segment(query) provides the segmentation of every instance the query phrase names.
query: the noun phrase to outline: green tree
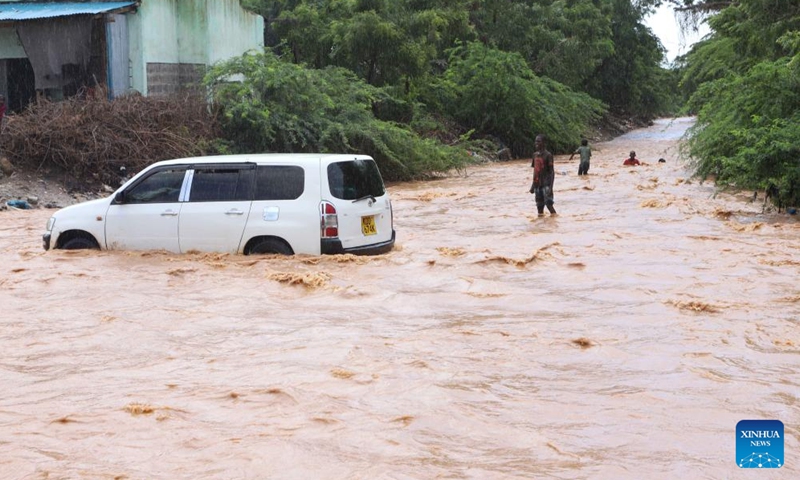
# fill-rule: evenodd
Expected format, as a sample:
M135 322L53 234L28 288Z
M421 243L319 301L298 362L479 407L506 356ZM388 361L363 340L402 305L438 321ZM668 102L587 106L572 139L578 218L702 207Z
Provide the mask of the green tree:
M265 45L269 47L274 47L280 43L280 36L275 31L273 27L278 16L285 10L292 10L304 0L241 0L241 5L245 8L263 17L265 21L264 38Z
M443 111L480 135L492 135L498 137L518 155L530 154L533 150L533 141L537 133L545 133L549 138L548 145L556 151L572 147L577 139L588 130L592 121L597 120L604 111L602 103L583 93L573 91L567 87L548 78L535 75L520 55L490 48L477 41L453 50L450 57L450 67L441 78L432 83L431 88L421 97L435 109Z
M642 23L645 16L649 11L649 6L643 4L638 6L627 0L610 0L612 27L612 39L614 43L614 55L605 59L595 73L589 83L588 92L607 103L612 111L645 118L651 118L667 111L671 105L671 89L662 83L664 79L660 65L664 52L663 47L653 33Z
M473 9L471 16L482 42L501 50L520 53L536 74L547 76L573 88L584 89L587 81L604 60L614 53L611 27L612 21L603 2L588 0L546 0L534 2L522 0L482 0L480 8Z
M424 44L414 41L395 23L382 17L374 10L355 13L352 17L334 22L331 27L332 42L336 47L332 57L337 65L344 66L355 72L369 84L380 85L395 83L404 76L417 76L423 73L430 55L426 50Z
M448 128L458 135L472 131L475 138L500 138L520 155L530 151L533 136L541 130L552 136L551 146L572 145L605 108L603 102L616 112L650 118L673 108L675 75L659 67L662 55L657 38L642 24L645 13L661 0L640 0L633 6L630 0L419 0L245 0L260 12L270 15L268 23L277 40L269 46L289 61L319 69L331 66L344 67L368 84L380 88L381 96L372 96L372 111L380 120L412 125L422 133L442 138L441 129ZM487 48L480 52L474 42L480 42Z

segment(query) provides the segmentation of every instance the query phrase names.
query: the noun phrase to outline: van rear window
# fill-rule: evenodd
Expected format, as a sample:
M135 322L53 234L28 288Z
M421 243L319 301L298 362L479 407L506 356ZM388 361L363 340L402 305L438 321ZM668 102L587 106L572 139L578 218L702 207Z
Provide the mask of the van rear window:
M379 197L385 195L385 187L377 165L373 160L354 160L348 161L331 163L327 168L328 179L330 191L334 197L345 200L353 200L369 196Z
M305 173L303 167L295 166L259 165L257 171L257 182L255 200L293 200L299 198L303 193L304 189Z

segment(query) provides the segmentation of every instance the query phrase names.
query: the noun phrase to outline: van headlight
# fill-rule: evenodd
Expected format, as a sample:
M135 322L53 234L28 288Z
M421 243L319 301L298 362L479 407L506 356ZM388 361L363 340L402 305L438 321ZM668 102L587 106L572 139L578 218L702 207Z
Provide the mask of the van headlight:
M52 232L53 229L56 221L55 217L50 217L47 223L46 227L46 231L48 232Z

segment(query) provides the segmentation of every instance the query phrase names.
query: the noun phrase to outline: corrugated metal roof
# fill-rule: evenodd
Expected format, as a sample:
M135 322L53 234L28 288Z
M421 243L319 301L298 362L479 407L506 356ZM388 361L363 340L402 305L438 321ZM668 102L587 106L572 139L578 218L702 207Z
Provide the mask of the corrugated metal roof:
M15 21L39 19L84 14L96 14L110 11L134 5L137 2L131 1L122 1L120 2L98 2L84 3L74 2L52 3L0 3L0 21Z

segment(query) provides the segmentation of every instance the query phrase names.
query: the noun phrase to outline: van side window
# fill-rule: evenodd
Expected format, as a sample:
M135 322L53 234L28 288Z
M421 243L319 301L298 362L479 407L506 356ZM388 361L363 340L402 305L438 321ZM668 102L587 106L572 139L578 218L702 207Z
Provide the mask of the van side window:
M252 178L253 169L244 169L234 168L230 169L218 168L196 168L193 175L189 197L189 201L194 202L248 201L252 199Z
M354 200L370 195L377 197L383 196L385 192L383 181L376 163L371 160L354 160L332 163L327 167L328 181L331 194L337 198L345 200Z
M145 203L177 203L178 201L186 170L185 167L180 167L156 171L135 185L126 192L126 203L138 204Z
M293 200L299 198L304 192L305 171L302 167L294 166L260 165L257 169L257 182L255 200Z

